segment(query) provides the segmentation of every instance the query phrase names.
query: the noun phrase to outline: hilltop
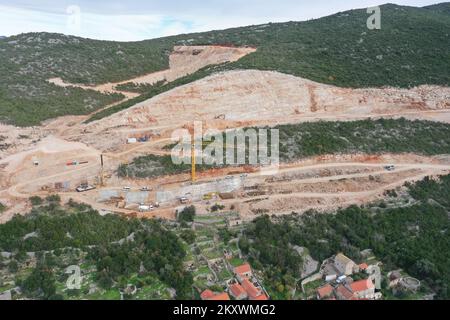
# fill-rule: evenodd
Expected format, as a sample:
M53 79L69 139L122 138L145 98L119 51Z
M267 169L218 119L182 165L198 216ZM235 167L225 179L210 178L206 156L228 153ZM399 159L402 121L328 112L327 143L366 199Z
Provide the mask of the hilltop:
M366 28L367 14L365 10L353 10L306 22L269 23L269 24L125 43L93 40L51 33L29 33L3 39L0 43L0 57L4 63L0 67L0 81L4 84L0 89L0 121L21 126L36 125L47 119L69 114L77 115L88 114L124 99L123 94L115 92L110 94L73 87L60 87L47 81L52 78L61 78L64 82L88 85L94 85L122 81L169 68L169 57L175 46L184 45L219 45L243 47L256 47L257 51L238 60L194 75L184 80L181 85L218 71L237 69L251 69L276 71L305 78L322 83L354 88L391 86L400 87L410 87L426 84L448 86L450 82L449 34L444 31L450 29L449 3L443 4L422 8L400 6L389 4L382 6L382 29L371 31Z

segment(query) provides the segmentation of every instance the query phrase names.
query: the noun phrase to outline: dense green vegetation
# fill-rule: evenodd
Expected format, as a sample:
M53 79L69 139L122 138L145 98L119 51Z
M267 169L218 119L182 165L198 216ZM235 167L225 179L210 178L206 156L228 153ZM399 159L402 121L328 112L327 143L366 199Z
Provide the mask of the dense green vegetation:
M16 216L10 221L0 226L0 251L12 252L14 257L8 264L9 272L16 273L19 269L18 261L26 261L27 252L33 252L37 259L37 264L24 278L19 271L16 282L23 290L27 297L45 299L62 299L61 294L56 294L57 284L65 281L64 269L71 265L84 266L86 272L94 268L94 284L105 290L118 290L126 287L132 277L138 276L137 281L142 287L158 279L170 287L175 289L177 298L184 299L192 297L192 277L185 272L183 265L185 251L177 236L163 227L159 221L129 219L114 215L102 216L90 207L71 202L64 206L59 205L59 196L45 198L28 216ZM76 254L64 255L75 250Z
M195 206L190 206L185 208L177 214L177 220L180 222L193 222L196 214L196 210Z
M25 80L21 80L20 84L10 86L10 91L0 86L0 122L14 124L20 126L29 126L36 125L45 120L66 115L79 115L88 114L108 105L120 101L125 97L121 94L100 94L99 92L91 90L85 90L73 87L61 88L49 83L45 83L36 87L32 87L27 85ZM10 77L7 81L11 81Z
M106 288L110 288L114 282L120 281L121 278L128 277L137 272L141 274L149 273L156 276L162 281L176 289L178 299L189 299L192 295L192 276L185 271L182 263L185 255L185 252L176 235L171 232L164 229L159 222L149 221L145 221L145 229L133 233L133 239L121 244L114 244L104 247L99 247L92 249L88 257L96 266L99 273L97 279L102 287ZM145 271L140 270L141 264Z
M276 126L280 134L280 160L285 162L318 155L362 153L370 154L387 153L412 153L428 155L450 154L450 125L445 123L439 123L428 121L412 121L403 118L397 119L364 120L347 122L316 122ZM136 158L128 165L120 165L118 172L119 176L124 177L145 178L189 172L191 165L175 165L170 156L161 156L149 155ZM211 165L197 165L198 171L210 169Z
M175 174L185 172L189 172L192 166L184 164L178 165L173 163L171 156L164 156L148 155L136 158L131 163L127 164L123 164L119 165L118 172L119 177L144 178L155 177L170 174Z
M448 266L450 259L450 221L448 215L450 211L450 175L433 180L429 178L388 194L394 198L360 207L355 206L338 210L333 214L320 214L312 211L302 215L278 216L261 216L251 223L232 229L226 228L226 215L195 216L195 207L188 207L179 216L180 223L130 219L111 215L101 216L89 207L72 202L62 206L57 195L42 199L28 216L17 217L0 227L0 251L12 252L12 257L0 259L0 271L4 274L12 273L15 285L21 287L24 297L39 299L120 299L119 291L132 284L139 288L139 294L133 297L168 297L159 293L167 288L176 288L176 298L181 299L196 297L194 288L200 290L210 287L203 276L210 273L207 263L194 257L201 255L212 259L222 256L225 246L236 257L230 262L237 266L248 260L254 269L263 272L265 285L274 299L291 298L292 289L300 278L303 259L293 246L304 247L313 258L320 261L342 251L357 262L362 260L361 250L371 249L382 263L384 272L400 268L422 281L424 287L437 293L437 298L446 299L450 297L450 270ZM84 286L79 290L69 290L64 286L68 276L64 270L71 265L81 266ZM415 199L408 205L395 205L398 195ZM225 269L218 275L221 283L233 277ZM183 261L196 264L195 271L186 271ZM193 220L202 225L193 229L186 223ZM223 290L222 285L217 285L217 291Z
M117 241L128 236L137 225L135 221L131 221L127 224L127 220L118 216L109 216L102 218L97 212L86 206L70 202L67 207L62 207L55 203L47 203L42 206L34 208L28 216L16 216L9 222L0 226L0 250L5 251L45 251L68 247L80 248L91 245L99 245ZM97 231L102 229L102 233Z
M162 80L157 82L153 84L142 83L138 84L133 82L129 82L121 84L115 86L115 89L120 91L131 92L142 94L146 93L150 91L154 90L155 87L159 87L163 86L166 82L166 80Z
M168 67L168 56L174 45L193 44L219 44L257 47L258 51L234 63L226 65L226 69L250 69L273 70L339 86L362 87L387 85L409 87L421 84L449 85L450 43L449 35L444 31L450 29L449 3L425 8L404 7L390 4L382 6L382 30L368 30L366 26L368 15L365 10L353 10L310 21L269 24L177 36L137 42L122 43L84 39L55 34L37 33L24 34L0 40L0 57L2 61L0 68L0 121L22 125L36 124L45 119L64 114L77 114L88 113L119 99L115 96L106 96L92 91L83 91L73 88L60 88L45 81L56 76L73 83L95 84L124 80ZM173 87L164 86L157 90L152 88L144 95L148 98ZM210 73L200 72L196 76L184 78L174 86L195 80ZM116 112L132 105L131 101L111 111ZM105 117L111 113L101 113Z
M73 87L63 88L47 82L49 78L59 77L67 82L84 84L88 85L125 80L138 75L161 70L166 68L168 64L168 56L173 46L173 41L164 39L148 41L123 43L107 41L100 41L56 34L44 33L27 33L0 40L0 58L2 62L0 66L0 121L24 126L35 125L46 119L68 114L80 115L90 113L114 102L119 101L125 97L117 94L105 95L92 90L85 90Z
M245 232L245 236L240 241L241 249L249 254L254 265L267 267L269 271L267 276L275 281L286 282L286 277L296 277L299 271L296 267L292 249L288 249L292 245L307 247L314 258L322 260L342 251L356 261L360 261L360 251L369 248L383 261L384 269L400 267L412 275L426 282L437 293L439 298L446 299L450 298L450 270L448 266L450 259L450 222L448 214L450 210L450 175L442 177L439 181L427 179L409 187L409 193L420 203L407 207L380 209L378 204L361 207L354 206L346 209L338 210L337 215L323 215L312 212L301 216L295 215L279 218L259 217Z
M428 155L450 154L450 125L445 123L439 123L428 121L410 121L403 118L395 119L364 120L348 122L320 122L278 126L280 133L280 156L283 161L318 155L344 153L365 153L369 154L386 153L412 153Z

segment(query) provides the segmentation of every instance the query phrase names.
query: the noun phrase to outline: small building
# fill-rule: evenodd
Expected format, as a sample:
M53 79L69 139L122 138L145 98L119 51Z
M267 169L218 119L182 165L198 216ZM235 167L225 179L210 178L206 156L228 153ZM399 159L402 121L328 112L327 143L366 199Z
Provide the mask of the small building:
M331 297L333 293L333 287L329 284L326 285L317 289L317 299L320 300L326 299Z
M397 286L402 277L401 273L399 270L395 270L388 273L389 285L390 288Z
M359 271L363 272L367 272L368 267L369 267L367 263L362 263L358 266L359 270Z
M375 299L375 286L371 279L368 279L364 280L356 281L350 284L350 288L356 298L361 299Z
M350 289L348 288L344 285L339 285L336 290L336 296L338 300L351 300L355 297L354 296Z
M326 275L325 277L325 281L328 282L335 281L337 279L337 275L335 274L331 274L333 275Z
M127 144L136 144L137 143L137 139L135 138L128 138L127 140Z
M234 219L229 219L227 223L228 227L232 227L239 226L243 224L243 220L238 218Z
M202 292L200 296L202 300L215 301L226 301L230 300L230 298L228 294L224 292L222 293L215 293L208 289L206 289L206 290Z
M354 261L353 261L342 253L338 253L340 254L337 254L334 260L334 265L336 269L341 273L339 274L348 275L352 275L357 266Z
M246 278L251 278L253 275L251 268L251 266L247 263L246 263L242 265L235 268L234 267L234 272L236 275L240 283L241 282Z
M263 293L261 289L255 287L253 283L249 280L245 278L246 279L243 279L241 283L242 287L247 293L249 300L268 300L267 296Z
M229 301L230 299L229 295L227 293L223 292L224 293L220 293L215 295L209 299L207 300L214 301Z
M230 285L229 290L230 293L233 298L237 300L243 300L248 298L248 295L246 291L239 283L235 283L235 284Z
M233 257L233 255L232 251L230 251L226 249L224 249L224 256L226 260L231 260Z

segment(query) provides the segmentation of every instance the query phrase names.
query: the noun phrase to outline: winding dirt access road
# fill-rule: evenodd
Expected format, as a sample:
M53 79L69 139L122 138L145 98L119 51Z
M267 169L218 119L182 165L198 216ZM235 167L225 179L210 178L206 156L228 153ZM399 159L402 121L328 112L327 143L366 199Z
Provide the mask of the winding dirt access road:
M302 212L310 209L329 210L352 204L362 204L381 198L386 191L403 186L405 182L413 182L427 177L450 173L450 157L422 157L411 155L387 155L379 156L347 155L314 158L291 164L284 164L274 176L265 176L258 172L247 171L243 168L229 168L208 172L202 172L196 185L197 188L222 180L237 178L246 172L244 181L235 191L232 199L216 201L230 207L238 208L243 219L251 219L261 212L273 214L285 214L293 211ZM175 211L181 204L177 201L170 201L161 204L160 208L148 213L137 213L136 208L128 209L106 202L99 202L99 192L116 190L119 194L125 185L137 190L144 185L152 189L148 199L156 199L156 190L167 190L181 197L189 179L188 173L174 176L135 181L113 177L106 182L106 186L84 193L51 191L60 194L64 201L71 199L88 204L101 212L112 212L120 214L173 219ZM40 176L39 171L46 168L33 167L26 170L35 171L34 178L28 178L24 181L15 181L8 187L0 190L0 196L19 201L24 201L33 195L44 196L50 193L40 188L62 181L72 181L77 178L93 181L100 169L100 159L91 163L69 169L66 165L53 167L53 175ZM141 148L145 148L146 152L166 154L168 152L158 149L171 140L164 138L136 146L117 154L106 154L109 164L107 172L113 176L113 170L128 157ZM211 205L211 201L193 200L201 213L206 213ZM84 156L98 157L101 152L86 152ZM387 171L384 167L395 164L395 171ZM251 194L247 188L263 193Z

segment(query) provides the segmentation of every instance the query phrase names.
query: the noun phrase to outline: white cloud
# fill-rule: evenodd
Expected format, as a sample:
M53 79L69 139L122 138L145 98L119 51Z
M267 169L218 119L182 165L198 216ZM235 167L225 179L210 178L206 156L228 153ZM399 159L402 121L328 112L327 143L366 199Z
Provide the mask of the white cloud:
M32 0L0 0L0 35L13 35L18 33L43 31L69 34L98 39L125 41L139 40L184 33L206 31L271 22L300 21L319 17L353 8L359 8L382 4L388 0L317 0L313 1L299 0L211 0L207 2L198 0L183 1L177 0L154 0L150 1L138 0L121 1L117 0L100 0L96 1L78 0ZM80 23L78 27L66 12L68 7L72 3L77 3L81 9ZM437 2L432 0L398 0L397 3L414 6L421 6Z

